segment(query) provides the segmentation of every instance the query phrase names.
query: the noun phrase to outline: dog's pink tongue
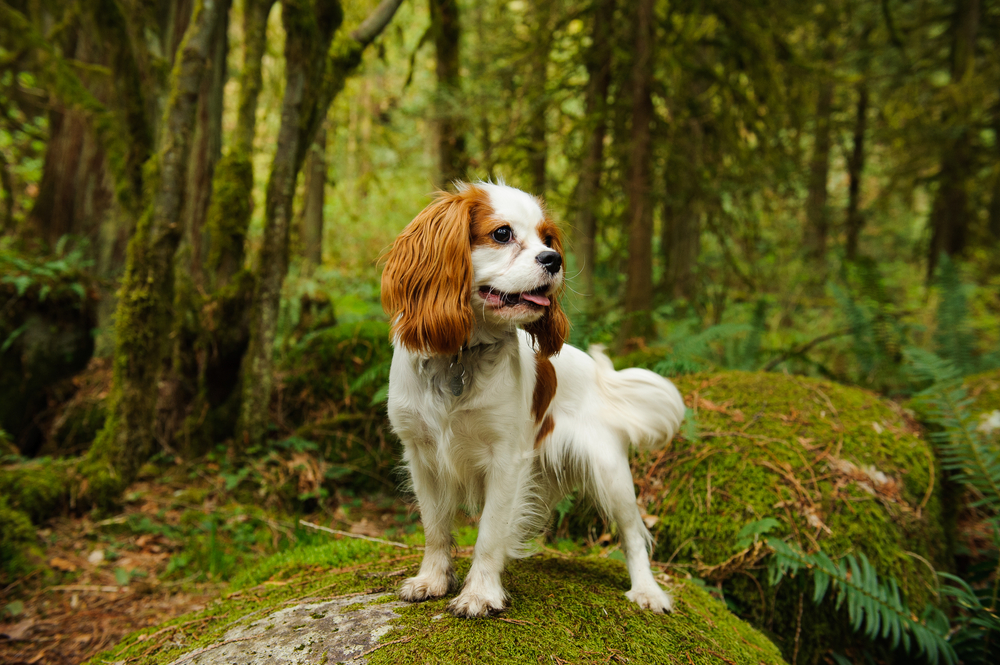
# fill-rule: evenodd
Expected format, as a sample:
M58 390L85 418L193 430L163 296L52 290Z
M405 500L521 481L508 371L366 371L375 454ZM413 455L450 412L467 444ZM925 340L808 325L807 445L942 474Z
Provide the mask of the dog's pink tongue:
M524 300L534 303L541 306L550 306L550 300L546 297L542 295L538 295L527 293L522 293L521 296Z

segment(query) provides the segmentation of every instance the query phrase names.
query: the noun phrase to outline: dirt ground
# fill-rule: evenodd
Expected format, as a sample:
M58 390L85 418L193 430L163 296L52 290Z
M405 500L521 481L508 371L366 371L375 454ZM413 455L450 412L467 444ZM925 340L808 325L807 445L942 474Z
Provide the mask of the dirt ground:
M40 542L44 543L43 565L0 589L0 664L15 665L33 664L70 665L81 663L113 645L136 629L159 625L179 615L198 610L225 591L227 585L220 581L198 581L213 577L194 565L184 570L185 578L169 572L170 561L188 545L181 538L148 533L137 534L123 525L138 518L158 519L165 524L181 524L183 511L177 509L176 486L169 483L146 482L132 489L133 499L120 515L96 523L87 516L58 518L39 531ZM376 537L385 534L386 526L397 522L398 508L365 499L353 509L348 520L342 510L310 518L338 529ZM212 512L212 498L198 507L207 514ZM246 552L248 561L267 552ZM274 529L288 532L287 525L274 523Z

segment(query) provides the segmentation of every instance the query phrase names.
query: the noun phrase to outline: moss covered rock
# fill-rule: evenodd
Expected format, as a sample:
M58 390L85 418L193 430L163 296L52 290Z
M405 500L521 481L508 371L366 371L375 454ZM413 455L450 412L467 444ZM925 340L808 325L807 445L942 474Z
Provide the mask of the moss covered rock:
M6 496L0 490L0 581L6 582L9 577L24 571L30 564L30 556L38 550L35 531L27 514L11 506Z
M421 557L359 541L341 541L271 557L234 584L239 589L198 615L179 618L170 625L131 635L115 651L96 656L92 663L123 661L139 663L323 663L439 663L488 664L552 662L698 663L782 663L781 655L772 643L691 582L671 582L678 609L670 616L641 611L623 597L629 581L623 563L607 559L540 556L514 562L505 574L512 605L502 616L478 620L455 619L445 611L447 599L412 605L398 602L394 589L403 576L415 573ZM467 572L468 559L458 560L459 574Z
M933 598L934 569L951 568L938 490L941 484L931 449L896 405L868 392L819 380L772 373L725 372L676 378L690 411L684 434L664 451L643 456L635 461L635 476L648 512L659 519L653 529L657 544L654 557L688 566L693 574L717 584L738 614L770 633L789 660L816 664L831 651L880 650L853 633L843 612L834 611L832 595L820 607L811 603L812 589L800 577L770 588L766 578L766 550L744 553L737 545L737 535L745 525L769 516L780 523L771 535L791 539L808 552L820 549L835 558L847 553L864 553L881 575L894 578L917 613Z

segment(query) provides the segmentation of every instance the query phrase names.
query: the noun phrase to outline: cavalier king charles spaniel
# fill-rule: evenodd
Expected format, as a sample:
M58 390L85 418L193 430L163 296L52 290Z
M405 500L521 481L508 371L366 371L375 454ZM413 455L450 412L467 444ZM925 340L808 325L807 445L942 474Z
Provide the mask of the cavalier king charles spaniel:
M664 447L678 430L685 410L683 400L672 382L642 368L617 371L599 347L588 354L563 343L570 325L556 298L564 283L564 262L559 231L546 215L541 199L503 184L458 184L456 193L441 193L402 231L389 252L382 277L382 303L390 318L394 349L389 380L388 415L404 446L404 457L425 529L426 549L418 574L404 581L399 592L404 601L421 601L442 596L457 586L451 555L453 521L457 509L482 510L473 561L460 591L448 606L453 615L477 618L502 611L508 599L500 578L508 557L524 556L526 543L546 525L555 504L571 493L589 496L606 518L616 522L632 586L625 596L643 608L662 613L672 610L672 598L655 582L647 556L652 540L638 509L628 459L629 443L644 449Z

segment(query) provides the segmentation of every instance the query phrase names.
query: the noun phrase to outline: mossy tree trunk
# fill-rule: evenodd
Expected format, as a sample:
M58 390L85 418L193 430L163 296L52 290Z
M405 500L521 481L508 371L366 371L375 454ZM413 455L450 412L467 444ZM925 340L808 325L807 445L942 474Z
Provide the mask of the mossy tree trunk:
M266 431L273 380L273 350L282 285L287 272L289 233L295 182L309 145L326 116L331 102L342 89L347 78L360 64L363 51L388 24L402 0L384 0L361 25L347 36L332 40L342 18L339 3L313 3L308 0L285 0L282 5L286 36L285 56L286 87L275 154L266 193L263 242L258 262L258 275L250 317L250 342L242 364L242 395L239 418L234 443L238 453L263 440Z
M631 98L632 102L627 191L628 258L624 302L625 319L619 333L618 345L623 347L631 338L647 338L652 332L652 262L653 218L651 195L651 127L654 115L651 94L653 74L653 43L655 32L653 0L640 0L636 7L634 60L633 64Z
M242 70L239 77L240 87L236 125L231 146L216 168L213 177L213 189L207 219L209 245L206 266L210 289L217 291L224 289L243 266L246 234L252 214L253 169L251 159L256 123L256 112L263 83L261 63L266 47L267 19L276 0L246 0L243 15L244 50Z
M126 268L116 312L117 335L114 360L114 377L107 422L95 441L81 467L86 480L88 493L97 504L106 506L114 503L152 452L152 431L157 394L157 383L164 355L167 335L170 329L174 281L174 258L182 233L181 215L185 194L187 168L201 82L221 4L216 0L201 0L193 11L170 78L170 95L160 128L159 150L146 167L147 185L150 197L129 244Z
M593 18L592 42L586 56L588 83L585 95L585 117L588 123L586 145L575 194L576 216L575 243L582 293L590 298L594 293L594 276L596 257L597 214L595 209L599 199L599 191L604 159L604 145L607 128L608 94L611 82L612 30L615 7L615 0L602 0L596 5Z

